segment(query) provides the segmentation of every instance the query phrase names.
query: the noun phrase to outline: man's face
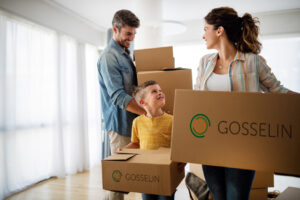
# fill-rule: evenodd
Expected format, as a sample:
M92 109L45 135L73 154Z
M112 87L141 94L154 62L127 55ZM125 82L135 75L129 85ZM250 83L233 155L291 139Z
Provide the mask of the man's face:
M136 29L137 28L126 25L125 26L120 29L120 30L115 26L113 26L113 33L114 33L113 37L116 42L123 48L129 48L130 44L130 42L134 40L136 32Z

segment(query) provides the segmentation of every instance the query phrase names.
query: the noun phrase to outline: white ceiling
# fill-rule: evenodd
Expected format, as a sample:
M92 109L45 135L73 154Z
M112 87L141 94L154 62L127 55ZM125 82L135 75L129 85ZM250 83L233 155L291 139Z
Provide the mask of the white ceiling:
M161 0L162 18L164 20L174 20L184 24L188 21L201 19L213 8L223 6L233 7L241 16L244 12L255 13L260 13L300 8L300 0L253 0L249 1L245 0ZM146 0L45 0L72 11L74 13L96 25L101 30L111 27L111 21L114 13L120 9L129 9L135 12L136 7L135 5L137 1L148 1Z

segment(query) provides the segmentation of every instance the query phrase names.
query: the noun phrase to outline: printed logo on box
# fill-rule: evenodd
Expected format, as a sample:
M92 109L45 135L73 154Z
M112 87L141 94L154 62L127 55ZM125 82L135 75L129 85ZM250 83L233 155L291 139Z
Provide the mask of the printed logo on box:
M112 177L115 182L120 182L122 175L121 171L119 170L114 170L112 174Z
M292 125L288 124L261 122L237 121L225 120L215 121L217 131L213 133L218 133L224 135L238 136L236 135L265 137L276 138L283 138L292 139L293 129ZM190 124L190 130L193 135L198 138L204 138L206 133L208 129L211 125L210 120L205 114L197 114L192 117Z
M210 122L209 118L206 115L202 114L196 114L192 119L190 123L190 128L191 132L194 136L199 138L203 138L205 133L208 129L209 126L211 125Z

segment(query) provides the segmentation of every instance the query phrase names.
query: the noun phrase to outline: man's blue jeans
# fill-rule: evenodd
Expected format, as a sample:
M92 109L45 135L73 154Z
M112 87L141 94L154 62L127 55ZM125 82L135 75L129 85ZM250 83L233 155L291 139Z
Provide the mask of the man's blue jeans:
M214 200L248 200L253 180L255 175L255 171L251 170L236 169L232 168L220 167L213 166L203 165L203 170L206 181L210 191L211 191Z

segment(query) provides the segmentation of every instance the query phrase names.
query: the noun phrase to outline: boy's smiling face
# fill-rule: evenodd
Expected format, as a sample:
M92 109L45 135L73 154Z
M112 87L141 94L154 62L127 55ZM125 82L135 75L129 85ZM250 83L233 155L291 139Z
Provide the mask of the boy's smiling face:
M165 96L160 87L158 84L154 84L156 85L151 85L146 88L145 89L145 95L143 99L142 98L141 103L143 106L147 106L150 108L160 108L164 106L165 104Z

